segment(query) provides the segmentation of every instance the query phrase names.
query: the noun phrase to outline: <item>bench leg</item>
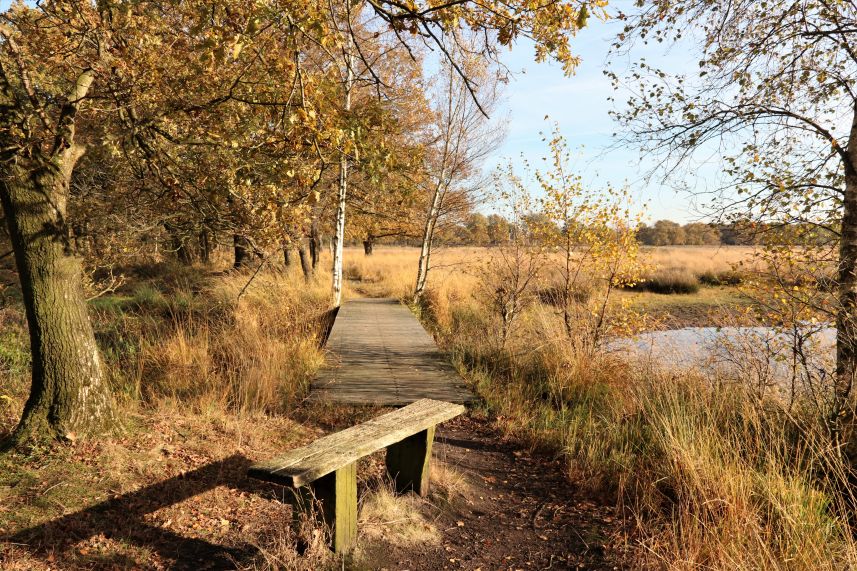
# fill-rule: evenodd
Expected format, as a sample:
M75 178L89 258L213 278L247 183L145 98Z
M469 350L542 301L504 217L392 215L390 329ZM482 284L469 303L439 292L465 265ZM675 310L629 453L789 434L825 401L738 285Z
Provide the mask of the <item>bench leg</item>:
M395 481L397 492L402 493L412 490L422 496L427 495L429 489L430 469L430 464L435 427L431 427L388 447L386 457L387 471Z
M312 500L311 495L321 504L321 515L330 532L333 552L344 553L349 551L356 544L357 534L357 503L356 462L343 467L338 470L320 478L308 486L312 492L304 495L304 502Z

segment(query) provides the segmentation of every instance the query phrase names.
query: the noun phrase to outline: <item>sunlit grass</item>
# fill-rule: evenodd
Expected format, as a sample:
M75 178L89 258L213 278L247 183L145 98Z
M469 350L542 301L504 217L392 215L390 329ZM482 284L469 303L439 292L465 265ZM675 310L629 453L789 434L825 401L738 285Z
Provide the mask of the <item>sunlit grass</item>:
M848 497L849 469L825 436L821 420L808 413L787 413L774 402L760 402L748 387L711 385L704 375L659 371L656 364L626 363L617 355L585 351L565 335L554 309L541 303L527 309L510 344L501 351L497 342L497 322L480 300L473 274L467 269L485 253L477 249L451 249L444 253L446 265L430 277L428 291L416 310L484 401L483 405L500 427L534 445L563 453L567 462L569 478L580 488L602 497L612 497L625 511L630 526L628 540L637 545L637 561L642 568L693 569L844 569L857 567L857 547L846 517L853 504ZM413 273L416 261L413 251L376 248L376 256L353 261L354 277L373 276L374 291L409 299L404 272ZM705 287L690 295L665 295L647 292L621 292L615 297L647 312L691 306L707 309L747 303L733 286ZM697 277L704 272L725 272L749 253L749 249L671 248L654 250L650 257Z

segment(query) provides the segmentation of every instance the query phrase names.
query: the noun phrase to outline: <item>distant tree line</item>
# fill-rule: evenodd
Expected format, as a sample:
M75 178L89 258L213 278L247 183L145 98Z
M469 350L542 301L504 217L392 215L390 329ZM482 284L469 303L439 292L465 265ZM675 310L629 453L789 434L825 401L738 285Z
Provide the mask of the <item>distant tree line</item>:
M697 222L689 223L684 225L668 220L659 220L651 226L642 225L637 234L639 240L643 245L652 246L683 245L722 245L724 236L736 240L731 243L738 243L738 232L723 232L723 228L716 224Z
M812 235L811 241L821 244L835 238L829 229L810 228L802 224L762 224L744 220L722 223L691 222L683 225L669 220L660 220L651 225L642 224L637 231L637 238L640 244L646 246L674 246L786 244L794 242L798 234L805 241L808 235ZM471 212L462 215L459 219L444 226L438 233L438 242L446 245L461 246L494 246L508 243L513 237L514 225L502 215ZM549 224L539 212L523 216L523 225L536 226L544 230ZM400 244L419 246L417 238L399 236L390 241ZM528 233L528 228L523 228L524 233ZM561 229L557 228L556 232L561 234Z
M836 233L831 229L803 223L761 223L748 220L739 220L728 223L713 223L695 222L682 225L669 220L659 220L651 226L643 225L638 229L637 238L641 244L649 246L693 245L749 245L806 243L824 244L836 239Z

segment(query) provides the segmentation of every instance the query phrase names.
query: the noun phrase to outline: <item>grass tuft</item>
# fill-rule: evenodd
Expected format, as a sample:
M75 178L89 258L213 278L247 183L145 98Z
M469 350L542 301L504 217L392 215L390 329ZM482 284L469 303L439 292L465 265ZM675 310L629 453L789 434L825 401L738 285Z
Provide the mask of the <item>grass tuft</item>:
M646 275L641 281L629 286L625 288L639 291L646 291L659 294L693 294L698 292L700 287L700 282L695 275L686 269L682 268L667 268Z

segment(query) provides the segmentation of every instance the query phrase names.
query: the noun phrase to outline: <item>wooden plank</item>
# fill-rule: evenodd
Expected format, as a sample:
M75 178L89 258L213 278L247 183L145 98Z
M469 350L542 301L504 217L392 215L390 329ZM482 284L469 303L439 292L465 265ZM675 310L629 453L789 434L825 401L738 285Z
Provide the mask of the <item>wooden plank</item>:
M474 397L450 363L438 349L433 339L409 310L394 299L356 299L343 305L334 323L327 346L328 354L327 364L313 381L310 399L327 400L338 403L395 406L405 405L426 398L461 403L472 401Z
M436 427L432 426L426 430L415 434L387 448L386 461L387 470L394 482L398 493L413 491L419 495L424 496L429 492L431 451Z
M356 463L351 463L313 482L311 487L315 497L321 504L323 519L330 532L331 546L336 553L343 553L348 551L356 544L357 536L357 496Z
M254 478L297 487L305 485L352 462L461 414L466 411L463 406L429 399L423 399L408 406L339 432L321 438L306 446L289 452L280 457L251 466L247 474Z

